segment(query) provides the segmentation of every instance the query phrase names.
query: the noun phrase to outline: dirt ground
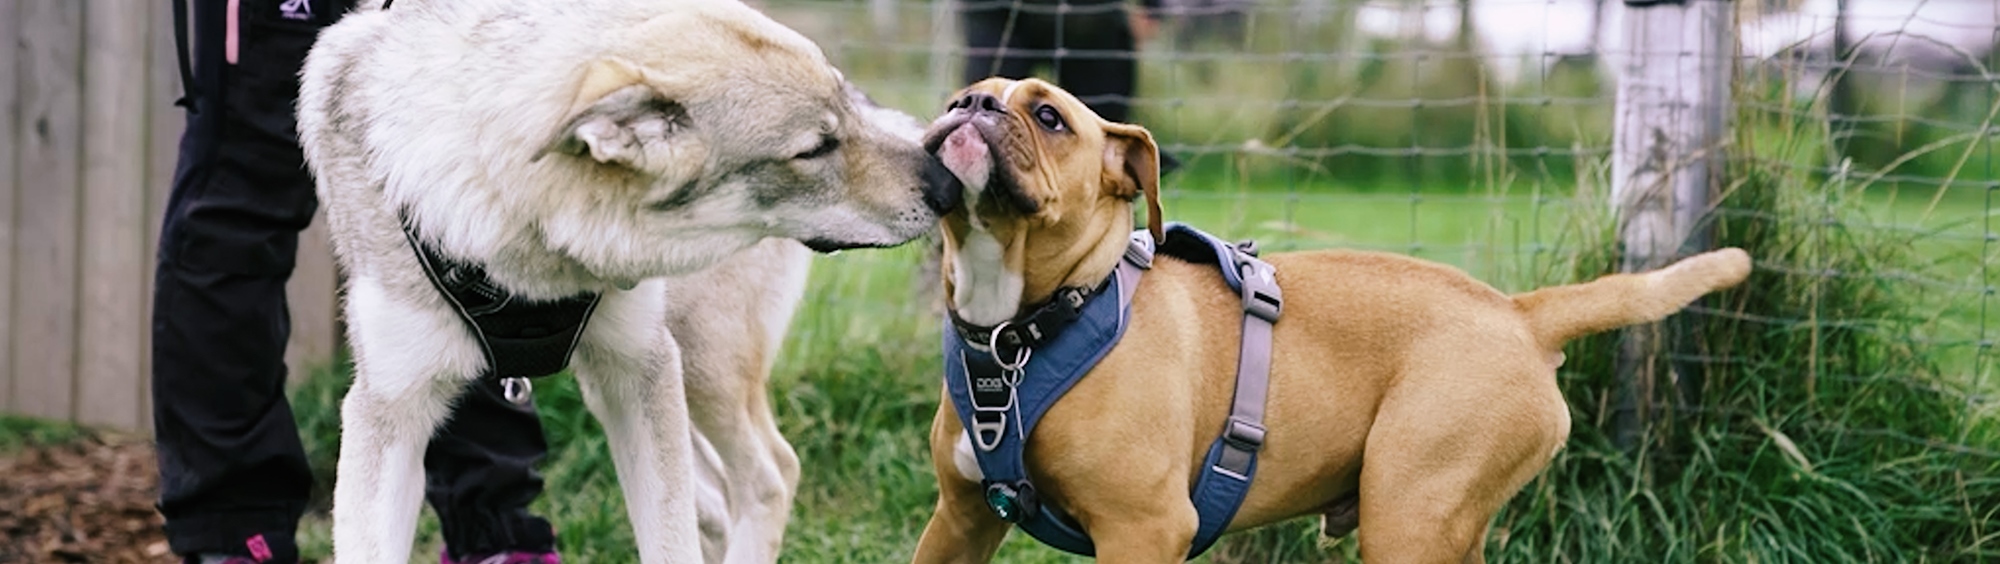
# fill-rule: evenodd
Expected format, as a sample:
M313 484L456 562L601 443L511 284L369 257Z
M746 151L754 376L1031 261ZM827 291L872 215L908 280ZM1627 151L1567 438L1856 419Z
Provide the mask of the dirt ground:
M0 564L80 563L174 563L161 532L162 520L154 509L157 475L151 444L138 439L98 436L59 446L33 446L0 455L0 538Z

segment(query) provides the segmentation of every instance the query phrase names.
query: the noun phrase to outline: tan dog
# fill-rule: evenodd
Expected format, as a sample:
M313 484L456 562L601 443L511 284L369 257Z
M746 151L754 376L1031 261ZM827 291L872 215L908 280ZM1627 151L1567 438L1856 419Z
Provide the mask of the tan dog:
M1361 527L1361 553L1370 562L1480 562L1489 520L1499 507L1548 463L1569 433L1570 418L1554 377L1565 341L1591 333L1660 319L1706 293L1741 282L1751 267L1746 252L1729 248L1688 259L1665 269L1508 296L1454 268L1392 254L1344 250L1269 255L1287 303L1274 331L1264 443L1255 480L1228 530L1248 529L1303 515L1323 514L1330 535ZM1180 562L1186 555L1198 521L1188 489L1231 407L1242 313L1238 295L1223 284L1214 268L1160 256L1138 285L1127 333L1112 352L1047 412L1027 445L1026 461L1041 498L1068 511L1091 536L1104 562ZM945 216L944 282L951 309L966 322L993 326L1045 301L1061 286L1091 287L1108 277L1128 245L1135 197L1157 194L1156 147L1144 128L1103 121L1072 96L1045 82L990 79L965 89L926 134L926 145L964 182L967 204ZM987 509L960 417L946 400L935 417L930 440L940 487L940 501L916 551L915 562L981 562L991 558L1010 526Z

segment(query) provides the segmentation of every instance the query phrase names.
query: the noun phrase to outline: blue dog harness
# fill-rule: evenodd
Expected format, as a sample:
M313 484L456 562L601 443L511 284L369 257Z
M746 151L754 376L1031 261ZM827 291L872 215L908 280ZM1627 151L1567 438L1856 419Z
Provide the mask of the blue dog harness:
M1133 295L1143 271L1150 269L1155 250L1146 231L1134 232L1125 256L1109 278L1092 289L1064 288L1040 308L993 327L974 327L952 316L954 330L944 335L945 385L974 449L989 509L1043 543L1074 554L1094 557L1094 544L1074 519L1053 504L1041 502L1027 476L1024 444L1045 412L1114 347L1128 326ZM1235 396L1224 428L1210 447L1190 495L1200 520L1187 559L1201 555L1220 537L1242 503L1256 470L1257 454L1264 442L1263 411L1268 388L1272 324L1278 319L1282 302L1272 266L1257 258L1254 244L1232 245L1184 224L1170 223L1157 251L1192 263L1217 265L1226 283L1241 295L1244 311Z

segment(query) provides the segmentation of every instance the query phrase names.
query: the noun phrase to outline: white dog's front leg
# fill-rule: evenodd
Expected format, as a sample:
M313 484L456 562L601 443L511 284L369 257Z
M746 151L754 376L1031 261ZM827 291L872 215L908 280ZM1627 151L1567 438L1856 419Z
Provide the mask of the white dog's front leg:
M412 409L409 397L396 398L362 389L351 390L342 404L342 431L332 512L335 559L338 564L407 562L424 494L425 474L421 459L432 431L443 420L445 401L429 407Z
M332 512L335 561L340 564L407 563L423 498L425 479L422 457L432 433L448 414L450 398L462 389L468 374L477 371L483 359L452 313L411 307L407 301L390 299L385 288L374 279L358 278L350 281L346 307L356 363L355 382L342 403L342 430Z
M652 281L630 291L606 293L596 310L576 353L575 371L586 403L605 430L636 538L641 562L652 564L701 562L701 552L695 498L696 488L688 412L676 347L662 325L664 293L660 284Z

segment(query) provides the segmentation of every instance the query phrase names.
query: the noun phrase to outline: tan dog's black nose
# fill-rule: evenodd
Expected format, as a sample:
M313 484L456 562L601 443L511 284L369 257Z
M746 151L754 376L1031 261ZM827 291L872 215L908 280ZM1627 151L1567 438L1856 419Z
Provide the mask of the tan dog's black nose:
M954 101L947 109L964 109L974 112L980 112L1005 113L999 99L991 94L983 92L970 92Z

